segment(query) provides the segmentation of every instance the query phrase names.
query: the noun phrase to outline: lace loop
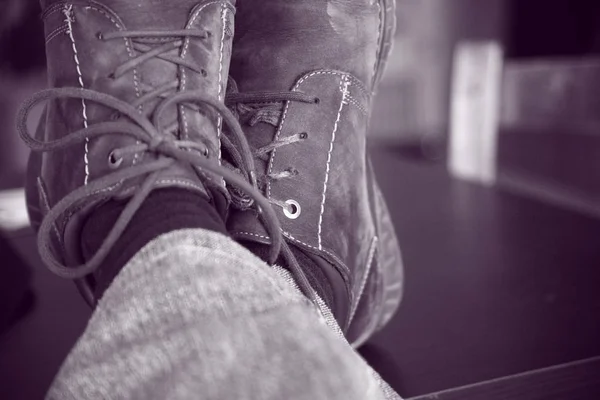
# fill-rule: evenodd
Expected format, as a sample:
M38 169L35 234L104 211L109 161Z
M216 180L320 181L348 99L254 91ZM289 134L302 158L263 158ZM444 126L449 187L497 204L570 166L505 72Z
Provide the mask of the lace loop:
M60 276L72 279L81 278L93 272L101 263L145 199L154 188L159 174L176 162L186 163L216 176L221 176L227 182L239 188L252 197L261 209L261 218L273 240L269 260L274 263L280 251L282 242L278 220L269 203L256 188L240 175L209 161L199 154L182 149L171 144L155 148L165 157L156 160L124 168L94 180L68 194L51 209L43 220L39 230L38 247L40 254L50 270ZM28 100L19 111L17 125L21 138L33 149L44 152L64 149L82 141L91 136L97 137L106 134L119 134L133 137L149 148L154 139L163 137L157 127L130 105L115 97L87 89L69 88L55 88L41 91ZM60 218L81 203L109 197L127 180L147 176L117 220L114 226L96 253L85 263L76 267L67 267L59 261L51 244L51 237ZM27 128L27 118L32 108L40 102L59 98L83 98L113 108L127 117L129 121L109 122L101 122L49 142L43 142L33 138ZM223 120L236 135L236 139L241 142L245 141L241 128L232 113L219 101L199 91L176 93L160 105L159 110L164 110L168 105L186 102L207 105L223 116Z
M259 191L253 155L239 123L233 113L219 100L200 91L172 92L181 86L177 79L156 88L141 84L145 92L130 104L110 95L92 90L72 87L47 89L37 93L25 102L18 113L17 127L22 140L35 152L48 152L60 150L106 135L119 135L133 138L139 143L113 150L112 155L115 167L113 172L92 180L70 192L47 211L38 230L38 250L47 267L57 275L71 279L79 279L93 273L105 259L144 201L155 188L160 175L177 162L220 178L243 194L254 206L271 239L269 262L273 265L281 252L288 263L301 291L321 310L315 293L289 247L282 238L282 233L277 216L270 203ZM143 177L142 182L121 213L107 236L94 255L81 265L68 268L53 246L53 234L60 244L58 225L63 216L84 204L109 198L128 182ZM198 111L207 106L222 117L224 122L231 130L234 142L227 140L222 143L235 155L234 159L242 174L230 170L208 159L208 146L178 139L169 133L178 130L177 122L163 128L160 123L162 115L169 106L179 106ZM114 111L114 119L90 125L55 140L43 141L34 138L28 130L27 122L30 111L38 104L46 101L66 98L79 99L106 106ZM185 29L166 31L132 31L98 32L97 38L104 41L119 38L130 39L139 55L128 60L116 68L110 76L116 79L152 58L158 58L206 76L206 71L189 60L169 53L183 46L185 38L207 38L212 35L207 31ZM307 103L316 102L315 98L300 92L272 93L227 95L229 102L272 101L298 101ZM155 159L121 168L124 155L151 152L162 156ZM137 111L141 105L156 99L160 100L153 113L151 119ZM274 114L267 113L254 122L266 118L274 118ZM282 141L273 148L290 143ZM213 50L201 46L207 53Z

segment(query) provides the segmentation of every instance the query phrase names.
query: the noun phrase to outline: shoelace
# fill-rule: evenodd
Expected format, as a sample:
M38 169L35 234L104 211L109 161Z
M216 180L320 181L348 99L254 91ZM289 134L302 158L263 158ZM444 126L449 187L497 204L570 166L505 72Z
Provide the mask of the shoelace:
M274 126L278 126L282 112L281 102L293 101L312 104L320 104L320 98L297 91L265 92L249 92L243 93L237 92L237 86L230 76L232 90L226 94L225 104L236 111L236 114L244 114L248 116L246 123L252 126L260 122L268 123ZM264 161L268 161L271 152L280 147L299 142L308 138L308 133L300 132L281 139L275 139L270 143L253 151L251 155ZM228 141L227 135L222 135L222 143L234 163L233 167L245 175L257 176L256 170L245 170L247 163L243 163L243 158L234 145ZM282 172L265 174L258 177L259 189L264 192L269 181L274 181L293 177L299 174L293 167L289 167ZM288 243L284 239L281 246L292 271L301 269ZM252 204L252 199L230 187L234 199L238 196L238 201L233 203L240 209L248 209ZM310 285L304 273L299 274L294 272L294 276L302 276L297 285L310 287L313 293L310 299L316 299L316 294ZM269 202L289 211L288 204L276 199L268 198ZM319 310L323 316L319 303L313 300ZM247 106L258 103L257 107Z
M319 105L320 98L297 91L265 92L256 92L238 93L235 88L233 93L228 93L225 100L225 104L247 115L247 124L253 126L260 122L268 123L274 126L278 125L282 112L280 102L293 101ZM268 161L271 152L281 147L306 140L308 136L308 132L299 132L273 141L266 145L252 151L253 156L264 161ZM293 177L298 175L298 171L294 167L289 167L280 172L271 172L257 177L258 187L263 192L269 182ZM246 171L243 167L244 163L241 154L235 152L235 146L228 143L225 147L229 152L237 168L245 174L256 175L256 171ZM270 198L269 201L285 210L292 211L289 204L277 199ZM246 204L240 208L245 208L251 203L247 197L240 200ZM250 104L259 104L259 107L251 107Z
M33 152L49 152L67 148L107 134L118 134L135 138L138 144L113 151L108 161L115 166L115 171L92 181L68 194L47 212L38 230L38 250L47 267L57 275L70 279L82 278L94 272L104 260L137 211L153 189L160 173L175 163L183 163L209 173L242 190L256 202L261 220L272 239L269 257L270 264L274 265L281 251L290 265L291 271L302 293L314 303L318 311L323 314L314 291L290 249L283 241L277 216L268 201L259 191L253 174L255 170L251 151L240 125L231 111L218 100L199 91L188 91L166 94L178 87L178 81L155 88L147 88L148 92L131 104L110 95L92 90L77 88L54 88L41 91L35 94L22 105L17 118L17 128L22 139ZM75 267L67 267L58 260L52 245L52 233L60 239L56 225L61 216L83 202L106 198L126 181L146 176L136 193L132 196L104 241L94 255L83 264ZM240 165L247 173L243 176L209 160L206 148L194 142L179 140L171 133L172 127L162 128L160 124L162 114L167 108L175 105L200 109L208 105L221 115L225 123L230 129L236 143L227 142L229 146L236 149ZM120 120L100 122L73 132L59 139L46 142L35 139L28 130L27 121L31 109L42 102L62 98L75 98L91 101L113 109L121 116ZM141 54L118 67L113 74L116 78L155 56L204 74L202 69L182 58L164 53L183 46L183 40L177 39L153 48L137 42L136 48ZM124 31L98 35L100 39L158 37L168 38L179 37L206 37L206 32L190 30L160 32ZM119 169L121 156L127 154L145 152L159 154L158 159L141 164ZM151 120L138 112L137 106L160 97L164 98L155 109Z
M207 76L207 71L189 60L180 56L169 54L171 51L181 49L185 42L179 37L205 39L212 37L211 31L187 29L185 30L157 31L130 31L98 32L96 36L100 41L108 41L118 39L129 39L134 50L141 54L137 57L133 58L119 66L109 77L115 79L119 78L143 63L155 57L186 68L205 77ZM158 97L164 98L168 97L168 92L175 91L180 84L178 78L156 88L140 82L141 89L146 93L131 103L134 107L138 107ZM143 43L148 40L163 40L163 44L153 48L146 43ZM176 120L172 125L165 128L166 132L174 133L178 128L178 124ZM198 106L193 104L185 104L189 108L198 111Z

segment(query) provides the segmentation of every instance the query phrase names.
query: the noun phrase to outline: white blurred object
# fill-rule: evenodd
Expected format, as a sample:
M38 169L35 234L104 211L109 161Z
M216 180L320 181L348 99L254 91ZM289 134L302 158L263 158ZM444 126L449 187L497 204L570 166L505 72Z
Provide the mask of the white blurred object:
M501 46L496 42L481 42L477 43L467 42L458 45L456 49L452 83L451 106L451 115L448 166L451 174L456 178L474 181L485 184L494 184L496 180L496 171L500 97L503 63L503 52Z
M15 189L13 190L0 191L0 229L9 231L14 230L18 230L29 226L29 219L26 207L25 194L24 189Z

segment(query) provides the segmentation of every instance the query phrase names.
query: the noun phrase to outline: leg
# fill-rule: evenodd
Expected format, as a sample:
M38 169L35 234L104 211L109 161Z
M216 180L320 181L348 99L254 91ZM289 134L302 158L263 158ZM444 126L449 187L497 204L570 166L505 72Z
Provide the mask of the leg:
M334 321L329 328L294 285L292 277L284 269L270 266L224 235L204 230L190 229L176 231L160 236L135 255L111 285L98 305L85 332L63 366L49 394L52 399L108 398L147 399L195 398L212 399L397 399L388 388L388 397L384 396L382 389L387 387L345 341Z

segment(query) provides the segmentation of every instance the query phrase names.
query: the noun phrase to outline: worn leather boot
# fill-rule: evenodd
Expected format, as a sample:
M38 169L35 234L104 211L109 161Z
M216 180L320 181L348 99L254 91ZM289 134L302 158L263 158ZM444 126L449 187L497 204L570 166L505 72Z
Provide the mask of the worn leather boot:
M372 97L389 53L395 27L394 0L317 0L295 1L271 0L239 0L227 103L238 115L253 150L259 186L276 210L285 238L314 286L321 286L320 297L329 297L330 308L349 341L357 347L386 324L397 309L402 294L403 270L400 252L391 219L367 154L366 142ZM249 208L253 201L232 187L231 191L236 210L231 212L227 230L239 241L258 254L272 239L259 222L255 211ZM234 151L228 157L235 168L241 155Z
M63 277L77 280L87 300L93 304L94 273L147 195L156 188L175 187L191 191L205 197L225 219L229 202L224 180L244 188L268 212L266 200L244 179L221 166L220 138L223 122L230 125L240 141L245 142L239 123L223 103L228 75L234 26L235 0L195 0L130 2L119 0L51 2L43 12L46 38L49 89L34 95L21 109L18 126L22 137L33 150L29 163L27 187L27 201L32 224L38 231L38 246L43 259L52 271ZM128 205L96 254L88 260L81 255L80 234L82 222L97 207L109 199L129 199ZM46 103L44 117L34 138L29 134L25 124L29 110L41 101Z

